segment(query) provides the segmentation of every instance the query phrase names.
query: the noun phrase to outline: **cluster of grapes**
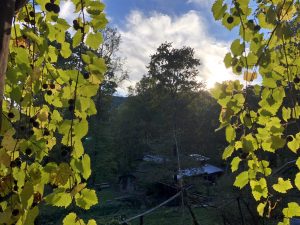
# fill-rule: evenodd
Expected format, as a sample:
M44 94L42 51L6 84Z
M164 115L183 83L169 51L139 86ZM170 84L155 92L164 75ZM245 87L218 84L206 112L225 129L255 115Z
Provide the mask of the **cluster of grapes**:
M82 25L81 27L78 21L79 20L73 20L73 27L76 31L80 29L83 34L84 32L84 28Z
M47 95L50 95L48 96L52 95L52 90L55 89L55 84L52 83L48 85L49 84L44 83L42 86L43 89L46 90L48 91L46 91ZM48 89L49 88L51 89Z
M72 112L74 111L75 107L75 103L74 99L69 99L68 101L69 107L69 111Z
M35 24L35 20L34 17L35 19L35 15L34 11L30 11L32 12L29 12L29 17L25 17L24 20L26 23L31 23L29 24L33 25Z
M57 14L60 12L60 8L59 5L58 5L54 3L56 1L54 0L50 0L50 2L48 3L46 3L45 8L48 12L53 12Z

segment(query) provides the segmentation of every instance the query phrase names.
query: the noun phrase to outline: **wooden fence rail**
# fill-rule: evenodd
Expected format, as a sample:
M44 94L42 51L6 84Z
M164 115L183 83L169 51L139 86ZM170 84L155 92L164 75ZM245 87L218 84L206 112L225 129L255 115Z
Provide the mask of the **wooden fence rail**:
M180 195L182 191L180 191L173 196L165 201L154 207L142 213L132 217L124 221L122 221L124 225L125 224L126 224L131 221L136 219L140 218L140 224L143 224L143 217L148 214L152 213L154 211L170 202L180 196Z

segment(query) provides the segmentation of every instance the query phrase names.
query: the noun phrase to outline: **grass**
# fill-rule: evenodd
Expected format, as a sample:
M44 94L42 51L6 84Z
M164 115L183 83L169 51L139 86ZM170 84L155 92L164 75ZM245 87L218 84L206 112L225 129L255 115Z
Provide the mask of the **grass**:
M144 224L151 225L179 225L183 224L188 225L193 225L192 217L191 217L190 213L186 210L184 210L184 215L182 212L181 208L173 207L175 208L162 208L152 214L149 215L144 217ZM218 225L222 223L221 218L220 216L216 216L216 213L214 209L197 208L193 210L199 223L199 224L212 225ZM132 225L139 225L139 221L138 219L134 221L133 220Z

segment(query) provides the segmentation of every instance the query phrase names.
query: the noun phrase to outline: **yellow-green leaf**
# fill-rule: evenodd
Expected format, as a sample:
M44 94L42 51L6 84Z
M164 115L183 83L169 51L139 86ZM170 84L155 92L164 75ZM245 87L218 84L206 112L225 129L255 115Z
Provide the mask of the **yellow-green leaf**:
M293 187L289 179L287 180L282 179L284 178L279 177L278 179L278 183L273 185L273 189L278 192L281 193L287 193L287 191L291 189L292 187L293 189Z
M298 189L299 191L300 189L300 172L296 174L295 183L295 185Z
M102 42L103 42L103 38L100 32L96 33L89 33L86 40L86 44L90 47L95 50L97 50Z
M234 184L234 186L239 187L241 189L246 185L249 183L249 175L248 171L243 171L245 172L241 172L236 178Z

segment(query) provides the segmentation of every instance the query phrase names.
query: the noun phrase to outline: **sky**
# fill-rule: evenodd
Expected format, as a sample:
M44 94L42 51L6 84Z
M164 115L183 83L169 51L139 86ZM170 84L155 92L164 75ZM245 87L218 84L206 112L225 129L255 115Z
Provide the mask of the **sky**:
M180 48L184 46L188 46L195 49L195 56L200 59L201 65L199 68L199 80L205 81L208 89L213 87L214 83L237 78L230 69L226 69L223 63L223 59L225 55L229 50L231 41L238 37L224 28L223 28L219 21L214 21L211 11L211 6L215 0L104 0L106 7L105 11L109 20L109 26L117 28L121 35L121 41L119 53L120 57L124 59L124 66L129 75L129 79L122 84L118 89L118 95L127 95L127 86L132 86L141 79L142 76L147 73L147 65L150 59L150 55L154 54L157 48L161 43L168 42L172 42L174 48ZM63 13L69 11L69 6L66 4L62 9Z

